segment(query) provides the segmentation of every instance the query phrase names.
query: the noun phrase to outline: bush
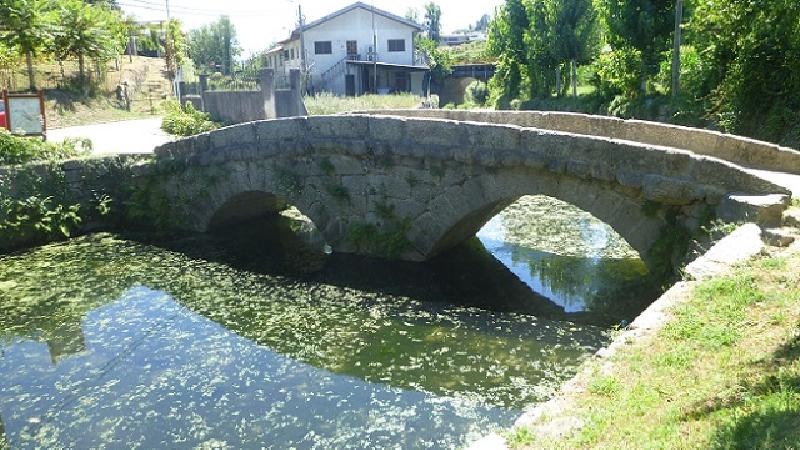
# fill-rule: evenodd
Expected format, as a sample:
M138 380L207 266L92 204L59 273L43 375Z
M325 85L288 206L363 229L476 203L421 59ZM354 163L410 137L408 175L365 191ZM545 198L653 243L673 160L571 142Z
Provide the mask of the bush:
M75 138L69 138L60 143L47 142L35 137L26 137L16 136L4 129L0 129L0 165L6 165L23 164L29 162L43 160L62 160L87 155L91 150L91 141L87 139Z
M484 106L488 100L489 94L488 87L486 83L476 80L468 85L465 92L465 100L467 104L479 106Z
M639 93L640 71L640 55L638 51L627 49L620 49L602 53L592 65L595 76L593 83L597 90L597 94L602 98L610 100L619 95L635 95Z
M210 120L210 114L196 110L189 101L182 109L178 101L169 101L164 104L165 111L165 115L162 120L161 129L173 135L180 136L190 136L213 130L219 127L217 124Z

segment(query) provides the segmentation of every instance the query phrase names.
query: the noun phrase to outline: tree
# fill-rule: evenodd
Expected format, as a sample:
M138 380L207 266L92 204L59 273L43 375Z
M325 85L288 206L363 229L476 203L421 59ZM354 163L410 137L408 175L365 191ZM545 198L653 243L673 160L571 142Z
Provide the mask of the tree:
M554 43L557 47L555 53L560 64L570 63L572 90L573 97L577 97L577 64L582 64L591 60L596 55L598 39L597 15L592 0L553 0L554 23L552 27L554 34Z
M428 28L428 38L438 43L441 37L441 8L435 3L431 1L425 5L425 18Z
M642 94L646 95L647 79L658 71L661 53L668 48L674 21L674 0L608 0L607 7L606 21L610 32L609 37L612 45L632 48L638 50L641 56L640 67L640 90Z
M488 14L484 14L476 23L473 29L476 31L486 31L488 28L491 18Z
M167 30L165 42L166 50L166 64L170 79L174 79L177 69L181 67L185 62L186 46L184 36L181 30L181 23L176 19L171 19L167 24Z
M404 16L406 19L414 22L417 23L419 19L419 13L417 9L412 7L408 7L406 11Z
M690 42L701 56L700 76L691 75L700 86L689 86L699 99L708 99L708 112L719 120L725 131L748 134L760 138L783 142L789 145L800 145L800 63L800 3L795 0L704 0L699 2L688 27Z
M82 83L85 78L85 57L105 58L118 54L125 40L125 26L119 14L104 4L92 5L87 5L81 0L60 0L55 6L54 12L59 19L60 27L53 35L52 48L54 55L60 60L73 56L79 58L79 75Z
M35 90L35 80L32 59L40 51L46 48L51 38L51 28L47 8L47 0L1 0L0 5L0 41L4 42L8 47L16 49L25 56L29 80L29 86L31 90Z
M452 71L453 58L450 49L446 48L440 47L438 42L423 36L418 36L415 43L415 48L426 56L432 79L435 83L440 84Z
M491 81L492 96L497 106L507 108L512 100L520 96L520 90L523 76L522 69L526 66L528 59L527 39L530 23L527 10L521 0L506 0L505 4L501 6L496 17L490 24L488 46L488 51L499 59L496 74Z
M236 32L228 17L222 16L218 21L191 31L188 38L190 56L198 68L208 67L213 64L220 64L223 73L229 75L232 71L232 62L241 52L236 36Z

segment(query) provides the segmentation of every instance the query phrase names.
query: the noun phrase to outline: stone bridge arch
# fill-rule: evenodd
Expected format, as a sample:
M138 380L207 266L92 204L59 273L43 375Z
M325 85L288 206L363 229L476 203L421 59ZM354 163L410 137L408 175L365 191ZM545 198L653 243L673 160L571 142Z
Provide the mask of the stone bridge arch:
M386 116L353 115L291 118L243 124L167 144L157 149L155 163L147 176L155 190L171 207L169 212L176 227L204 232L220 224L268 212L284 201L296 206L315 223L335 251L417 260L425 260L473 235L491 216L522 195L543 194L574 204L609 224L646 258L653 244L673 225L693 229L732 193L763 195L787 191L724 161L669 148L612 139L506 125Z

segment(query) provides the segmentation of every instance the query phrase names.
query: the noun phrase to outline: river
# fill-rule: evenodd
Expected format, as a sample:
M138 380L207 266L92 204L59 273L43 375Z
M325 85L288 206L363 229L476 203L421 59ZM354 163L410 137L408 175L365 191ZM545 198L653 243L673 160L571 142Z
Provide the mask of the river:
M634 318L659 292L636 253L606 225L570 205L545 197L524 197L486 224L474 239L425 264L392 262L327 252L306 224L283 216L234 228L224 235L158 239L127 234L98 233L0 258L0 433L13 448L43 447L234 448L455 448L494 429L511 425L526 406L545 400L590 355L608 342L614 326Z

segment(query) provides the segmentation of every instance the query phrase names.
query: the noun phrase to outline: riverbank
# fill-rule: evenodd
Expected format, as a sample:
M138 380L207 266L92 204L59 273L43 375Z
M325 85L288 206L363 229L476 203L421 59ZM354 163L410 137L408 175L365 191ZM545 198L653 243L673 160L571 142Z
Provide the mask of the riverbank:
M796 245L789 249L763 254L737 266L729 274L699 283L688 291L686 299L669 310L673 319L653 335L625 343L608 358L589 367L583 380L568 393L568 410L549 409L530 424L516 429L507 436L507 444L513 448L621 448L632 445L641 448L790 448L800 441L800 278L796 268L800 262L800 248Z

